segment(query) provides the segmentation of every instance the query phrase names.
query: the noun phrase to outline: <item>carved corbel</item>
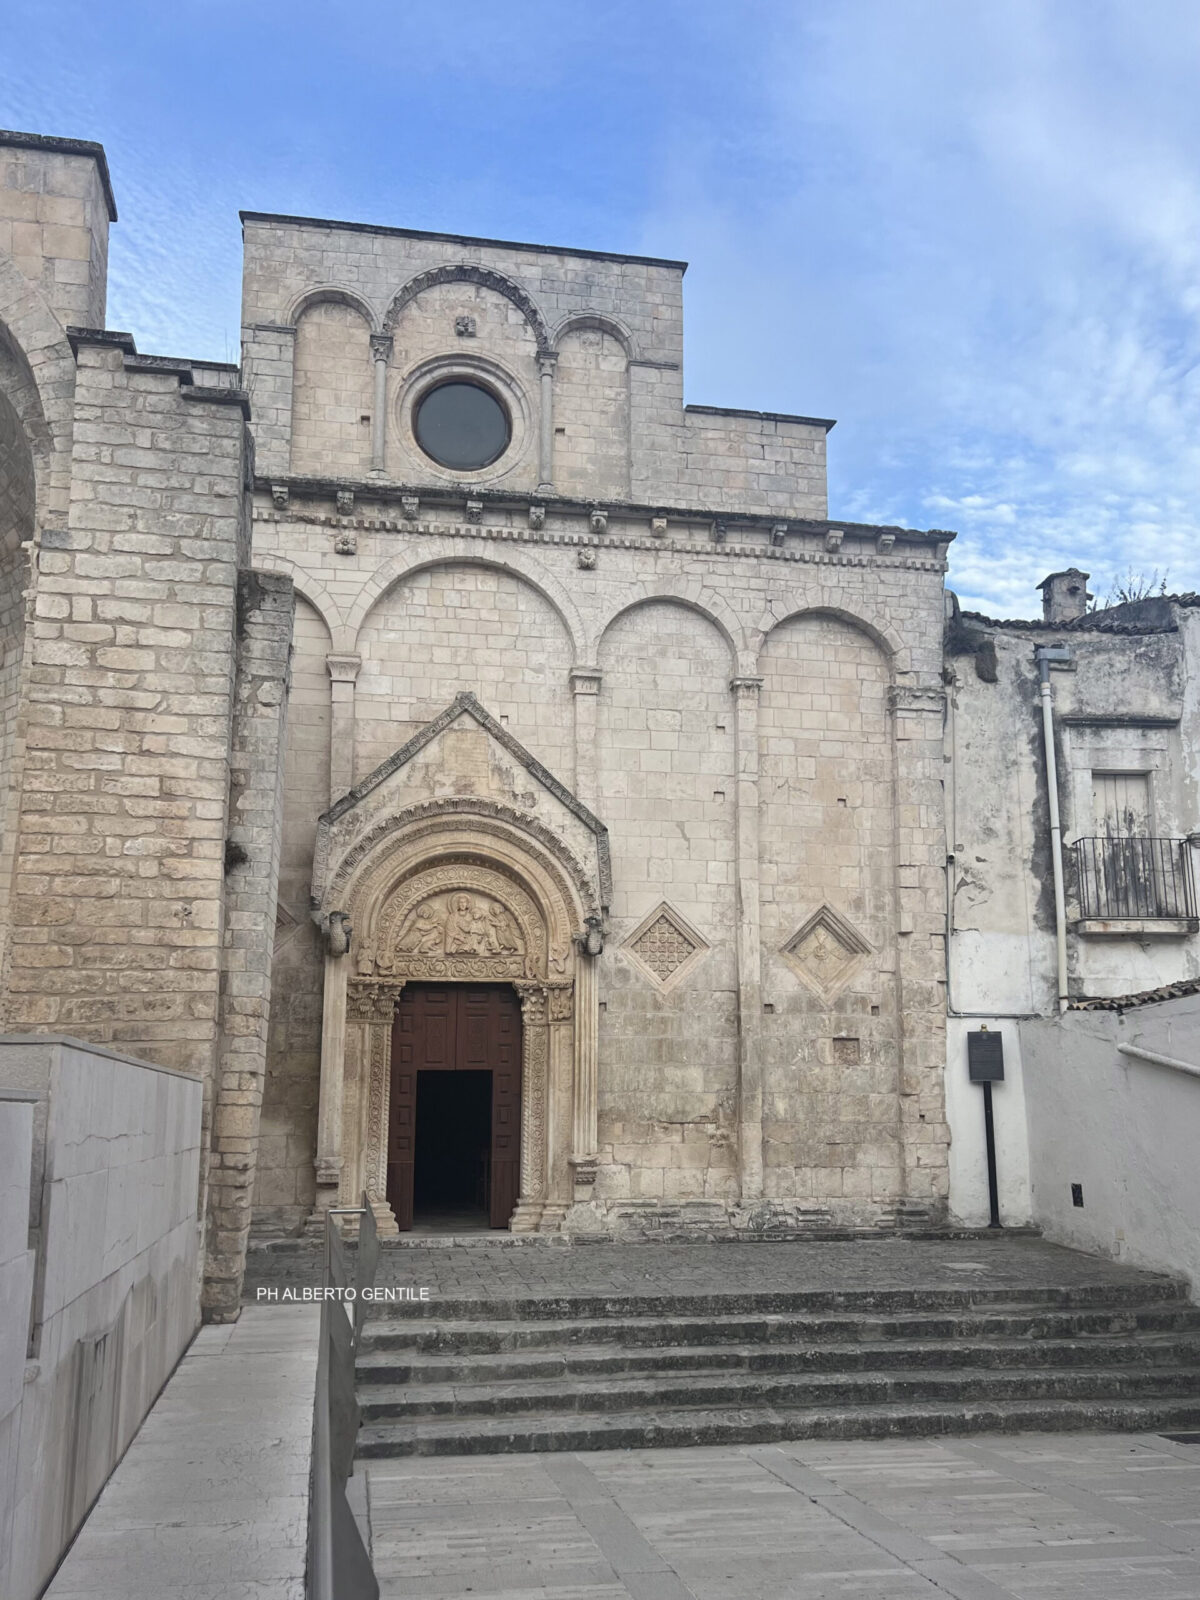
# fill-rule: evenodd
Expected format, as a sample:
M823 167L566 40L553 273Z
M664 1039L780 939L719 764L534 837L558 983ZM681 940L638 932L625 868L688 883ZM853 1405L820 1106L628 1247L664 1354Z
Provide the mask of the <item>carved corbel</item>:
M333 911L327 916L325 929L327 950L332 957L339 957L346 955L351 947L353 928L348 913L341 911Z

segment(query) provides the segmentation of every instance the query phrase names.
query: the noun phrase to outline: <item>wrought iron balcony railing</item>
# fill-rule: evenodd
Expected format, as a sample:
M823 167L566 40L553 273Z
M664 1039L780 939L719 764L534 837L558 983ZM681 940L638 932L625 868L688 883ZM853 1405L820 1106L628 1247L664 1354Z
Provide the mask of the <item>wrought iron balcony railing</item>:
M1185 840L1115 835L1079 838L1071 847L1074 855L1081 913L1084 920L1189 920L1197 917L1189 844Z

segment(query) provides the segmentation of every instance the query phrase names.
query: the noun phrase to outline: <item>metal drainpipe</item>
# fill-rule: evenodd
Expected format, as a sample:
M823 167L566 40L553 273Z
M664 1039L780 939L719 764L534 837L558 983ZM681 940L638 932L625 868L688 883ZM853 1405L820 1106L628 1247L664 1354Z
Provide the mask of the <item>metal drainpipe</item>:
M1050 683L1050 668L1052 663L1068 663L1071 659L1071 650L1065 647L1036 647L1035 656L1039 670L1046 778L1048 791L1055 907L1058 1005L1060 1013L1066 1012L1069 995L1067 960L1065 898L1061 828L1057 776L1052 695Z

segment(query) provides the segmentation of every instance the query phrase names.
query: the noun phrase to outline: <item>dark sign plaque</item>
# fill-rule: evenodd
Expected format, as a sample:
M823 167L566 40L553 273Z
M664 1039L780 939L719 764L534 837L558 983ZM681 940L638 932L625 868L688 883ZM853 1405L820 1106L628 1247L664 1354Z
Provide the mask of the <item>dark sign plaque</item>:
M1000 1082L1004 1080L1003 1043L1001 1034L984 1031L974 1031L967 1034L969 1078L971 1082L982 1083Z

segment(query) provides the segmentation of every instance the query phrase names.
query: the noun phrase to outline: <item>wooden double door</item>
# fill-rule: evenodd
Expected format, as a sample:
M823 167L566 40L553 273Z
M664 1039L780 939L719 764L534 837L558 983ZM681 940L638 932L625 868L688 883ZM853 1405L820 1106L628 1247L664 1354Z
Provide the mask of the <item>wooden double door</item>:
M508 985L433 984L410 983L401 992L393 1025L386 1193L401 1232L413 1228L414 1199L431 1211L482 1208L493 1228L507 1227L518 1199L520 1176L520 1105L522 1038L520 1003L514 990Z

